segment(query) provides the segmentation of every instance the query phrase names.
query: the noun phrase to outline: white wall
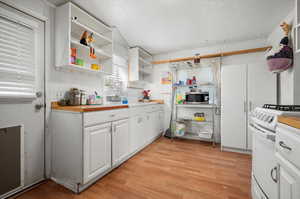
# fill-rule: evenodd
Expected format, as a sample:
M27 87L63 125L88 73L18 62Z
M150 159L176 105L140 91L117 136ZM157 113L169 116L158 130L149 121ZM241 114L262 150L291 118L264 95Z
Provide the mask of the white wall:
M98 76L90 75L82 73L74 72L65 72L56 70L54 66L55 60L54 61L55 48L54 44L55 18L55 7L46 1L40 0L0 0L15 7L23 9L30 14L43 18L47 18L45 38L46 46L45 44L46 52L46 66L45 71L46 77L46 102L47 106L46 111L46 172L49 176L50 168L50 161L51 141L50 132L48 128L51 109L51 102L60 100L59 99L63 96L65 92L71 88L75 87L91 92L97 91L104 95L105 90L103 84L103 79ZM128 98L130 102L136 102L141 94L141 89L126 89L125 91ZM127 81L127 76L126 75L124 81ZM124 69L125 71L128 69Z
M156 55L153 60L164 60L178 58L193 56L197 53L203 54L208 54L220 52L231 51L245 49L261 47L267 46L266 38L262 38L260 39L247 41L234 43L228 43L224 45L205 47L207 48L189 49L191 50L178 51L160 55ZM170 117L171 103L171 85L160 85L160 73L163 71L169 71L169 64L154 65L154 76L152 84L147 85L148 88L152 90L152 97L158 99L164 99L166 103L166 109L167 107L165 122L165 127L167 128L169 124ZM226 65L239 64L245 64L259 62L264 62L265 60L264 53L263 52L259 53L255 53L239 55L224 57L221 60L221 67L226 67ZM219 124L221 118L217 117L216 125L217 124L216 128L217 140L220 141L220 135Z
M295 54L294 63L294 67L288 70L281 73L280 76L281 79L280 86L281 93L280 98L281 104L285 104L289 105L294 104L300 104L300 92L296 85L300 85L300 71L299 67L300 63L300 59L299 54ZM284 21L290 24L295 25L295 10L292 10L288 15L288 16L278 23L278 24L271 33L268 38L268 44L275 46L279 45L280 41L284 36L284 34L280 26L280 24ZM292 39L291 44L294 45L294 31L292 31L291 36Z

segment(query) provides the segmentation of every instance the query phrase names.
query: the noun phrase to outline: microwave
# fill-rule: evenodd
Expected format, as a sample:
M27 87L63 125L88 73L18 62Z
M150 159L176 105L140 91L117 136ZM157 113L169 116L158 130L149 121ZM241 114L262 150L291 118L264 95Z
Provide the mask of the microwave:
M209 92L186 92L185 100L187 104L208 104L209 102Z

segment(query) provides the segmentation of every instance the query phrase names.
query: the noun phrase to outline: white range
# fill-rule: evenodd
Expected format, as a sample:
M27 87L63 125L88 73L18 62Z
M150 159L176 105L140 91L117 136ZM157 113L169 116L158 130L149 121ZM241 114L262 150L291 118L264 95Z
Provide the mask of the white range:
M256 108L251 114L249 125L253 132L253 148L252 171L252 195L253 199L278 199L277 182L277 165L275 157L275 152L276 128L278 124L277 120L279 116L300 116L300 106L274 105L265 104L262 108Z

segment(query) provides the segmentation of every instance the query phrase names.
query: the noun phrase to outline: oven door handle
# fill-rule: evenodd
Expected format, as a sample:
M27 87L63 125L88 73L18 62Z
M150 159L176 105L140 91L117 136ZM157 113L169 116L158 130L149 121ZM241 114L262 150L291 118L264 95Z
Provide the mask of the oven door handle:
M271 174L271 178L276 184L278 181L277 177L278 175L278 171L277 167L274 167L271 171L270 176ZM274 171L276 176L274 177L273 173L274 175Z
M266 134L267 132L264 131L256 127L255 125L251 124L249 125L255 129L253 130L256 130L262 133Z
M292 151L292 148L288 146L282 141L280 141L279 144L281 147L290 151Z

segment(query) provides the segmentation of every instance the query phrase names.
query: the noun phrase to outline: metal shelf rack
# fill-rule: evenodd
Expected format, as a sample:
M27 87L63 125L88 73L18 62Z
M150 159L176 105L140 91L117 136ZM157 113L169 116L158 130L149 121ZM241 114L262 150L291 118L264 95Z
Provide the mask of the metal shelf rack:
M172 85L173 98L172 107L173 105L173 110L172 112L173 116L171 121L172 121L173 130L172 131L172 138L186 139L203 141L212 142L212 145L215 146L215 140L216 142L215 133L215 114L217 106L214 104L176 104L176 99L177 91L182 88L186 88L193 87L197 86L198 88L205 87L215 87L215 85L211 83L206 83L204 84L182 85ZM189 125L209 125L211 129L211 137L209 138L202 136L198 133L188 131L187 130L183 136L180 136L176 135L175 131L176 127L175 128L177 122L183 123ZM204 110L207 112L209 112L211 116L210 116L209 120L205 121L197 121L193 119L193 116L188 117L179 117L178 114L178 109L182 109L183 108L188 109L192 108L194 110ZM177 67L173 68L173 80L177 81L177 71L178 73Z

